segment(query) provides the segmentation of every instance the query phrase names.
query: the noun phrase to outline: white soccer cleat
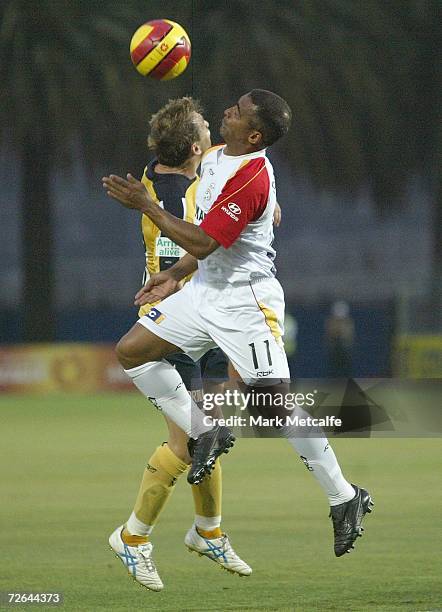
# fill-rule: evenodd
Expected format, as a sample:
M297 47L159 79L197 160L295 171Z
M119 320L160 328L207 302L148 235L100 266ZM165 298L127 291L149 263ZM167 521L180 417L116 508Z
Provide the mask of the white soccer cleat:
M239 576L248 576L252 573L252 569L235 553L226 534L219 538L208 539L201 536L197 531L194 524L186 534L184 542L189 551L193 551L201 555L205 556L214 561L229 572L239 574Z
M125 525L121 525L111 535L109 539L110 546L116 555L122 562L133 579L145 587L153 591L159 591L163 589L163 584L158 574L152 558L152 552L153 546L150 542L136 546L129 546L123 541L121 535Z

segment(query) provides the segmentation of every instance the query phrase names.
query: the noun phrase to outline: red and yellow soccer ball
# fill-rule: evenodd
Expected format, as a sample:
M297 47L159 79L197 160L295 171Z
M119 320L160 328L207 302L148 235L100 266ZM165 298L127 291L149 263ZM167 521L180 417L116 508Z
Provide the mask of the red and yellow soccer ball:
M144 76L148 76L158 80L169 80L177 77L185 70L189 62L191 54L191 43L189 37L183 27L172 21L165 19L149 21L138 28L131 39L130 48L131 60L138 72Z

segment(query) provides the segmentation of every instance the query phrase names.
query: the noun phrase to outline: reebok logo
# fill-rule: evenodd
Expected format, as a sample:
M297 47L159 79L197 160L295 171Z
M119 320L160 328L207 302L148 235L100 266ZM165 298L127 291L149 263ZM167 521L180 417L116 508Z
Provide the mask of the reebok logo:
M241 209L236 203L230 202L226 208L226 206L222 206L221 210L222 210L235 221L238 221L239 219L237 215L241 214Z

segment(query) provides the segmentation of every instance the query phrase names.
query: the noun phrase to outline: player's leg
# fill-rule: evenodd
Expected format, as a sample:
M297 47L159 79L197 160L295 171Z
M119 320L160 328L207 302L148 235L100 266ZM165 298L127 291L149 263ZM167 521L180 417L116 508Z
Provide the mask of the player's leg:
M205 323L201 317L201 311L206 306L199 293L198 283L194 283L192 279L182 290L168 297L142 317L127 335L119 342L117 352L121 363L138 388L148 398L192 438L192 466L188 474L188 479L191 484L198 484L212 468L218 456L233 446L234 438L229 428L218 425L213 426L210 416L201 413L186 391L179 373L164 360L142 362L149 359L159 359L169 351L177 347L196 361L215 344L207 332ZM160 338L165 342L157 344L156 337Z
M195 525L203 530L212 530L217 532L213 537L221 534L220 526L221 520L221 504L222 490L221 467L218 460L214 467L213 477L205 479L200 485L191 485L195 508ZM203 393L207 391L207 381L205 367L209 356L220 349L211 349L196 363L192 361L192 368L185 364L187 360L191 361L187 355L177 355L172 362L180 373L186 386L190 391L195 402L203 411ZM182 438L177 431L176 442L181 445ZM189 463L191 463L187 445L184 449ZM220 389L219 383L215 389ZM202 377L204 371L204 383Z
M264 281L235 291L234 298L241 306L238 315L238 324L235 333L223 334L222 329L213 312L213 325L210 329L213 338L227 355L251 392L257 386L256 390L279 395L278 399L289 391L289 369L282 341L283 329L284 303L282 290L276 281ZM319 430L305 437L292 427L286 428L282 427L279 433L288 440L312 473L328 498L335 529L335 553L339 556L350 549L360 531L360 525L363 515L368 511L371 500L367 492L352 485L345 479L336 457L326 437ZM287 412L280 401L252 406L266 417L287 416ZM218 302L217 310L218 316L232 321L234 305L225 300L221 307ZM309 416L299 407L294 411L302 417ZM342 533L346 520L351 516L346 534Z
M190 463L190 457L187 450L188 436L169 419L165 417L168 428L168 441L159 446L148 460L140 485L133 511L126 524L126 531L123 536L127 534L141 537L146 541L151 534L165 505L173 491L175 485L180 476L187 470Z
M159 446L148 460L141 481L133 510L124 528L119 527L111 537L111 545L127 567L128 558L134 570L133 574L135 579L148 588L158 590L163 586L152 558L152 545L150 539L152 531L173 491L178 478L187 470L191 460L187 449L188 435L172 421L165 417L168 429L168 441ZM202 396L202 386L200 366L181 352L169 355L168 363L177 369L190 393L197 399ZM129 554L124 554L126 550Z
M168 441L158 448L149 459L141 481L135 505L132 513L123 529L119 528L113 535L114 540L130 548L136 564L137 553L149 543L151 533L159 518L160 514L171 495L178 478L186 471L191 459L187 448L188 436L166 417L169 432ZM251 574L251 570L236 554L232 548L227 536L220 531L221 511L221 468L218 461L211 477L198 486L193 487L196 515L194 524L186 535L186 543L189 548L211 558L230 571L245 575ZM167 359L179 372L186 386L196 401L202 400L202 386L200 366L184 354L173 354ZM147 571L144 558L139 564L136 579L149 588L156 590L160 582L150 551L149 561L151 572ZM205 531L203 528L214 526L214 520L218 530ZM223 551L222 555L216 556L215 551ZM201 528L202 532L197 531L196 524Z
M168 429L168 438L166 442L159 446L149 460L143 475L134 509L127 523L127 532L133 535L148 537L157 521L160 514L169 498L178 479L187 469L191 461L187 446L188 440L188 435L169 418L165 416ZM202 383L200 366L184 353L173 353L167 358L167 362L177 371L190 395L197 399L202 396Z
M210 476L197 485L192 485L195 513L194 523L185 536L185 543L190 551L194 551L214 561L230 572L245 576L252 574L250 566L241 559L234 550L227 535L221 530L222 486L222 471L220 461L218 457ZM224 383L228 378L227 359L219 348L207 352L200 361L203 375L204 393L223 393Z
M286 417L288 412L282 401L273 401L259 402L253 397L282 397L289 392L289 368L282 341L283 331L284 301L282 290L278 282L273 279L245 287L235 296L235 300L240 300L246 315L232 339L232 334L223 334L213 328L214 338L227 354L249 390L252 408L267 418ZM301 438L295 428L282 428L281 434L286 437L304 461L310 465L310 469L325 492L331 505L337 505L354 497L354 489L343 477L335 456L326 438L320 432L316 432L316 437ZM229 315L233 307L226 302L225 307ZM298 413L304 417L309 416L299 407Z
M143 476L134 508L122 535L124 542L126 537L137 536L142 538L142 543L146 542L164 506L171 494L174 486L179 476L186 471L191 461L187 446L188 440L187 434L165 415L168 431L168 440L156 449L148 461ZM202 395L202 384L200 367L187 356L179 353L169 355L167 362L177 370L190 394Z
M156 486L157 474L152 475L152 465L157 469L162 468L176 479L182 474L183 461L186 465L192 462L187 448L188 436L170 420L166 417L169 435L166 448L169 456L167 463L161 467L161 456L156 457L156 463L149 459L150 469L145 474L140 489L135 510L132 517L136 516L135 520L128 519L128 529L132 534L141 535L150 535L154 522L148 518L157 517L165 502L172 491L171 487L163 487L163 491L155 497L149 494L150 483ZM220 528L221 516L221 468L217 462L212 478L206 480L199 486L193 486L192 490L196 509L195 525L203 530L211 530L217 532L203 535L215 537L222 535ZM203 385L201 375L200 362L195 362L184 354L177 353L169 356L167 360L179 373L186 387L196 403L201 405L203 394ZM171 472L170 465L171 454L177 458L174 474ZM219 384L216 390L221 390ZM140 524L141 513L143 519ZM164 444L161 449L165 448Z
M111 547L136 581L151 590L158 591L164 587L159 575L152 557L153 546L150 540L151 533L158 520L161 513L172 493L178 478L187 470L190 458L187 452L187 435L171 421L166 418L169 431L169 441L156 448L148 460L141 481L133 510L126 524L117 528L110 537L109 542Z
M193 352L198 357L214 344L209 337L198 326L198 317L192 306L192 296L186 295L186 288L166 299L156 308L152 308L147 315L143 316L119 342L117 346L117 355L125 371L140 391L160 410L189 435L196 438L202 433L211 430L210 419L205 419L195 405L187 391L179 373L165 358L170 353L183 350L193 358Z
M198 485L191 485L195 508L195 525L200 534L208 538L221 537L222 476L221 463L217 460L211 476ZM211 394L222 393L224 389L224 382L228 380L227 363L227 358L218 347L207 352L200 360L200 365L202 380L203 394Z

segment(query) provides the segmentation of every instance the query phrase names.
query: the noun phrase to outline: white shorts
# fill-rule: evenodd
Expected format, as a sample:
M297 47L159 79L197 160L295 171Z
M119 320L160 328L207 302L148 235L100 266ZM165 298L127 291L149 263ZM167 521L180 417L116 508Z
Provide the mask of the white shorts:
M137 321L156 335L178 347L196 361L210 349L219 346L227 356L246 384L274 384L271 379L290 379L289 369L283 344L284 298L282 287L275 278L264 279L254 283L241 285L207 285L200 282L196 273L183 289L165 299Z

